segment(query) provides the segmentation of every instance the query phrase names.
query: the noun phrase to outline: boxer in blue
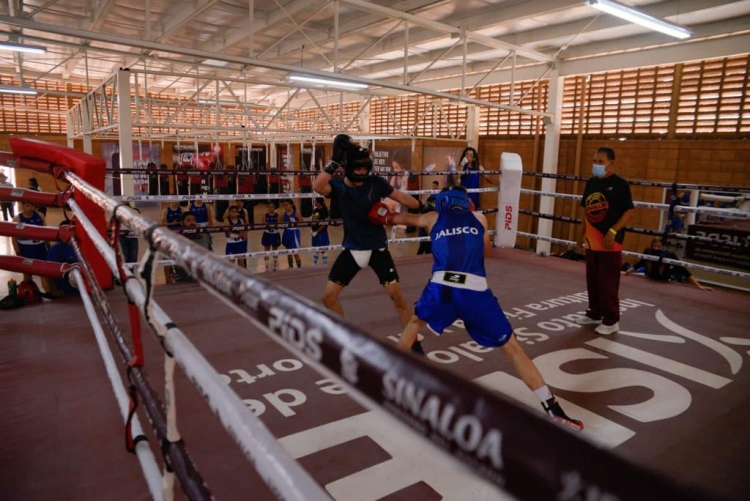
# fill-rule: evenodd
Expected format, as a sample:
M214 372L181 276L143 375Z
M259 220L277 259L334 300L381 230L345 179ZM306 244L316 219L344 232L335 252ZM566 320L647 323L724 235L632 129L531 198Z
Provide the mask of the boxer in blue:
M433 264L432 276L416 305L414 314L404 329L398 344L401 349L422 352L418 337L419 330L427 324L438 334L457 320L462 320L468 333L475 342L486 347L499 347L510 360L521 378L539 399L545 411L553 420L577 430L583 429L583 423L567 416L545 383L538 369L525 353L514 335L512 327L487 283L484 258L491 250L487 219L483 214L471 211L471 203L465 188L453 185L436 196L436 211L419 215L394 213L383 203L375 203L368 214L372 224L404 224L423 228L429 233L432 243Z

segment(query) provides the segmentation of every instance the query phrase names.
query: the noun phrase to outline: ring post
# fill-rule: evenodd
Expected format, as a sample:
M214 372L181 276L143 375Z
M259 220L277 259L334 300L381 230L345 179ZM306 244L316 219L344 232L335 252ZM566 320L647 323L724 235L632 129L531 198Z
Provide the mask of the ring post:
M495 246L500 247L514 248L516 242L518 223L518 214L523 170L521 156L515 153L502 152L501 157L501 168L502 174L498 202L499 213L495 225Z
M10 142L13 153L18 159L20 167L49 173L64 180L65 171L68 170L76 174L91 185L103 192L105 184L106 164L104 160L70 148L37 140L13 137ZM81 232L77 235L83 253L88 260L102 288L107 289L113 286L112 276L102 256L96 249L91 238L85 232ZM96 229L102 237L107 238L104 210L79 192L75 192L73 197L94 224ZM40 161L47 164L46 169L42 167Z

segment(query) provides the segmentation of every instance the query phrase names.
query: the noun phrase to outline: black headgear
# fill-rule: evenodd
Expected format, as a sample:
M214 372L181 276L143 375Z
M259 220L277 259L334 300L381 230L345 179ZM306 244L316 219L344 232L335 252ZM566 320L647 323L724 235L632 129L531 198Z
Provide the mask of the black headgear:
M465 190L454 187L438 194L435 198L435 203L436 211L439 213L449 210L455 207L458 207L462 210L471 210L471 203Z
M346 177L352 182L361 182L368 178L372 169L373 163L366 148L363 148L353 141L351 137L345 134L340 134L334 137L332 155L331 160L336 163L344 167ZM367 168L367 174L363 175L354 174L354 169L363 167Z
M346 156L348 151L356 147L351 137L345 134L338 134L334 139L333 143L331 160L337 164L344 165L346 161Z
M354 145L355 146L346 153L345 173L346 177L352 182L362 182L368 178L373 166L372 160L367 149ZM365 167L367 170L366 174L355 174L353 170Z

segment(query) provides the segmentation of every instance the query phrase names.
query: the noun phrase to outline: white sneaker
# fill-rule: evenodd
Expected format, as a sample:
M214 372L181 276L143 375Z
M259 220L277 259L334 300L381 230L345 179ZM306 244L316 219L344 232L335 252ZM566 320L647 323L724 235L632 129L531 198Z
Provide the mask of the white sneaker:
M610 335L619 331L620 330L618 321L614 324L610 325L600 324L595 330L596 333L602 335Z
M580 316L574 320L575 323L581 325L591 325L595 324L597 325L601 324L602 321L591 318L586 315L581 315L583 316Z

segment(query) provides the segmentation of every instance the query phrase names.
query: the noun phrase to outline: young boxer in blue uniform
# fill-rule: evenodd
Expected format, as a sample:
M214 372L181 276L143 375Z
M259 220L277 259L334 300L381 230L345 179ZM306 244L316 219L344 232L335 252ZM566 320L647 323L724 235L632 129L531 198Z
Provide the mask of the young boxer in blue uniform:
M262 235L261 244L263 246L265 251L273 250L277 250L281 243L282 242L277 227L265 229ZM273 202L269 202L267 208L267 212L264 216L265 222L268 224L276 224L279 220L279 215L276 211L276 207ZM273 258L273 271L278 270L278 257L274 255ZM269 258L264 256L265 266L265 271L269 271Z
M190 201L189 210L195 217L196 221L196 225L198 228L202 228L210 226L213 224L213 215L211 207L207 205L204 201L199 199L195 201ZM211 246L209 250L213 250L213 239L210 233L208 235L208 239Z
M211 208L207 205L201 200L197 200L190 203L190 211L194 214L196 219L197 227L206 227L210 225L213 219L212 214Z
M182 209L176 201L171 201L162 213L161 222L163 224L168 228L173 230L181 228L182 222Z
M240 254L245 254L248 252L247 231L240 231L230 230L225 233L227 238L226 242L225 251L225 255ZM225 218L226 225L233 226L246 225L247 221L245 220L244 211L240 214L239 209L235 204L228 208ZM238 265L242 268L246 268L246 258L243 257L235 260Z
M326 247L330 245L330 240L328 230L328 225L323 225L315 224L311 226L312 232L312 239L311 241L312 247ZM312 216L312 221L324 221L329 219L329 212L324 202L324 198L315 198L315 207ZM313 266L317 266L319 256L322 256L322 264L326 266L328 257L326 251L322 251L320 252L316 252L313 256Z
M349 136L342 134L334 138L332 160L314 180L313 189L319 194L338 202L344 226L343 250L331 268L323 295L323 304L330 310L343 316L344 312L339 300L340 293L346 287L362 268L370 266L376 274L398 313L401 323L405 326L411 317L411 310L403 294L394 262L387 248L387 235L382 225L375 225L368 220L368 212L373 204L384 198L389 198L409 208L416 209L421 207L422 203L409 195L396 190L382 177L369 175L372 169L373 163L367 150L354 143ZM340 165L344 167L345 179L333 178Z
M300 231L298 227L284 229L282 236L282 245L287 249L295 249L300 247ZM292 201L287 200L283 202L285 211L283 215L284 223L298 222L296 208ZM298 254L294 254L294 256L291 255L287 256L289 268L293 268L293 264L296 260L297 267L301 269L301 259Z
M431 234L433 261L432 276L416 305L414 314L402 333L398 346L404 350L422 351L418 343L418 331L427 324L438 334L459 319L463 321L468 334L477 343L486 347L499 347L510 360L521 378L539 399L546 413L557 422L577 430L583 429L583 423L567 416L548 388L537 368L525 353L515 337L512 327L487 283L484 259L491 251L487 219L483 214L470 211L471 202L463 186L453 186L436 196L436 211L419 215L393 213L385 204L377 203L370 209L369 218L375 224L405 224L424 228Z
M484 170L479 161L479 157L476 149L467 146L463 151L459 160L462 169L460 177L460 184L467 189L477 189L481 187L480 181L482 177L490 184L495 184L491 179L482 173ZM476 208L480 208L480 193L468 193L468 197L474 204ZM450 168L451 172L455 170L455 165L451 164Z
M12 237L11 241L16 255L21 257L39 260L46 260L48 248L47 243L43 240L39 240L20 237ZM38 212L33 204L26 202L21 202L21 212L13 218L13 222L39 226L46 226L44 215ZM32 274L24 273L24 280L32 280Z

